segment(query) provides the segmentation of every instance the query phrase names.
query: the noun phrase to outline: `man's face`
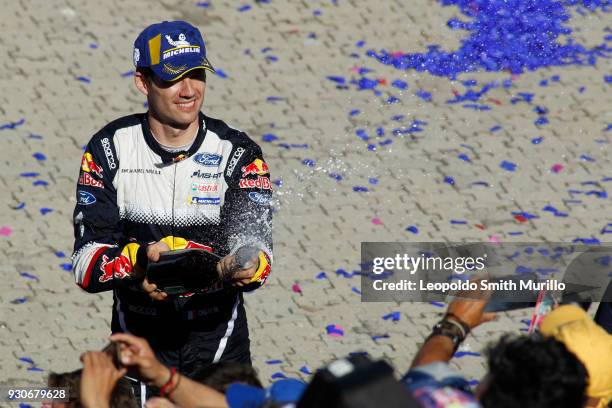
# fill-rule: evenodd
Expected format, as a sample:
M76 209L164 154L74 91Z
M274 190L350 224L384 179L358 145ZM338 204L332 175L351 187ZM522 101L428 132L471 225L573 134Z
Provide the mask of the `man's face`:
M203 104L206 82L206 78L204 69L197 69L186 74L181 79L171 82L165 82L153 76L147 79L138 72L136 78L136 84L139 90L147 96L150 111L153 116L161 122L170 126L183 129L188 127L192 123L198 120L198 114Z

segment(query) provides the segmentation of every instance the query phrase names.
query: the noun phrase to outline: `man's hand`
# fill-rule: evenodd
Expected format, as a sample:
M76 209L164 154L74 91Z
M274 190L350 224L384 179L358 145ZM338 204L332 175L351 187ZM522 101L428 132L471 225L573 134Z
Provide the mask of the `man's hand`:
M470 330L485 322L494 320L496 317L496 313L484 313L485 307L491 295L491 291L485 291L478 289L471 291L466 291L458 292L454 300L448 305L447 314L458 319L469 326ZM480 281L474 281L479 285L480 285Z
M163 252L170 251L170 247L163 241L159 241L155 243L148 246L146 250L149 262L157 262ZM157 285L149 283L147 279L145 278L142 283L142 288L153 300L160 301L166 300L168 297L167 293L157 289Z
M240 265L237 264L235 255L227 255L220 260L217 265L217 269L220 278L224 281L228 281L235 286L242 287L248 285L251 281L256 272L259 265L259 261L256 253L250 260L243 265L245 268L240 269Z
M170 376L170 370L158 361L152 349L146 340L126 333L116 333L109 338L113 341L118 341L121 345L120 351L121 357L121 362L129 369L128 373L143 381L149 382L153 382L155 386L160 387L166 383Z
M80 382L80 396L82 404L86 408L106 408L110 406L110 398L117 382L128 371L124 368L118 370L114 365L111 359L106 353L97 351L89 351L80 356L83 363L83 369Z
M145 408L175 408L178 406L165 398L158 397L154 397L146 401Z

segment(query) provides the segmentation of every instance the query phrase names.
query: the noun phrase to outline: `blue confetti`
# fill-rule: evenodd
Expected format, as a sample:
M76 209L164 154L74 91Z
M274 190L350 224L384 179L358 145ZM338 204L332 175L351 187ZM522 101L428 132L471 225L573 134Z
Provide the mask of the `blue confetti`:
M262 141L267 142L271 142L279 139L278 138L276 135L275 135L270 133L268 134L264 134L262 137Z
M329 173L328 175L332 178L333 178L337 181L341 181L343 178L340 174L334 173Z
M19 203L17 206L13 207L13 209L18 210L24 209L26 205L26 204L22 202L23 203Z
M389 104L393 104L401 102L399 101L401 100L394 96L390 96L387 100L386 103Z
M43 136L35 134L30 134L28 137L32 139L41 140L43 139Z
M544 137L536 137L531 140L531 143L535 145L540 144L544 139Z
M379 183L377 182L379 182L377 178L370 178L369 181L370 184L375 185Z
M66 256L64 252L60 251L57 251L54 253L56 257L61 258L65 258Z
M135 75L135 71L134 70L131 70L121 73L121 77L127 78L125 77L131 77Z
M455 182L454 178L449 176L445 176L443 182L454 186Z
M339 327L333 324L326 326L326 328L327 334L343 336L344 335L344 331Z
M314 16L319 16L323 13L321 11L317 9L318 10L314 10L313 13Z
M251 5L244 5L240 7L236 11L243 12L250 10L252 8Z
M38 180L34 182L31 184L34 186L48 186L49 183L46 181L42 180Z
M38 367L28 367L27 369L28 371L43 372L44 370Z
M283 183L282 179L276 179L271 182L278 187L280 187L284 184Z
M47 157L42 153L35 153L31 156L33 157L37 160L42 161L47 160Z
M267 55L265 59L271 62L276 62L278 61L278 57L271 55Z
M508 171L513 172L516 170L517 166L517 164L503 160L500 164L500 167Z
M356 287L352 287L351 291L352 290L355 293L359 295L361 295L362 292L357 288Z
M427 102L431 102L432 100L432 94L429 92L423 90L419 90L414 94L418 97Z
M27 272L20 272L20 276L24 277L24 278L32 280L39 281L39 278L36 276Z
M445 307L445 304L440 302L437 302L432 301L428 302L428 303L439 308L441 308Z
M596 160L588 155L582 154L580 157L581 160L584 161L591 162L595 162Z
M400 320L401 313L399 312L390 312L392 313L387 314L382 317L383 320L390 320L395 322Z
M210 2L206 1L200 1L196 3L196 6L199 7L206 8L210 7Z
M571 15L566 6L577 4L577 0L562 2L554 0L533 0L513 1L493 0L485 2L475 2L471 0L440 0L443 6L456 5L467 21L451 18L446 25L452 29L467 30L470 35L462 40L460 48L450 52L443 51L439 45L429 45L427 53L391 53L384 50L377 52L369 50L366 54L382 63L403 70L413 69L420 72L426 71L434 75L448 77L454 79L461 73L480 71L508 71L513 74L536 70L542 67L573 65L595 65L598 57L608 58L611 50L603 45L590 49L578 43L571 37L565 40L573 31L566 25ZM609 2L582 0L581 4L605 8ZM559 36L563 36L563 43L557 42Z
M287 98L275 96L268 96L266 99L267 102L274 102L283 101Z
M303 366L298 370L302 373L307 375L311 375L312 373L308 368L307 366Z
M367 187L361 186L353 186L353 188L352 188L354 192L367 192L369 191Z
M352 117L357 115L361 113L361 111L356 109L355 110L351 110L349 113L349 116Z
M264 362L269 365L273 365L282 364L283 362L284 361L277 359L273 359L275 360L268 360Z
M62 263L60 266L63 270L68 272L72 271L72 264L70 263Z
M510 213L514 216L518 216L523 217L527 219L535 219L539 218L537 215L526 212L523 212L515 211Z
M302 164L309 167L313 167L317 164L316 163L314 160L310 159L304 159L303 161L302 159Z
M228 76L225 72L218 68L215 68L215 74L221 78L228 78Z
M19 126L23 125L25 123L25 119L20 119L20 120L16 122L12 122L5 124L0 125L0 130L10 129L14 129Z
M534 123L534 124L539 126L544 125L549 123L548 119L546 117L542 116L541 115Z
M408 89L408 83L404 81L398 79L396 80L395 80L390 84L394 87L401 90L404 90Z
M487 105L477 104L463 104L462 107L471 109L479 111L486 111L491 110L491 107Z
M40 209L40 211L41 215L45 215L53 211L53 209L44 207Z
M316 275L316 279L327 279L327 274L324 272L320 272L320 273Z
M490 133L491 132L493 133L498 131L502 129L502 126L498 125L495 126L490 129Z
M286 375L281 372L277 372L273 374L272 373L271 379L286 379L287 377Z
M385 334L383 335L376 335L372 336L372 340L376 341L381 339L388 338L389 338L389 335Z
M471 159L465 154L464 155L463 153L458 155L458 158L464 161L471 163Z
M85 83L91 83L91 79L88 78L84 76L80 76L76 77L77 80Z
M464 351L457 351L454 355L454 357L459 358L461 358L467 356L481 356L481 353L476 352Z
M355 45L355 46L359 48L360 48L364 46L365 45L365 41L363 40L358 41Z
M415 226L408 226L405 230L414 234L418 234L419 233L419 229Z
M569 215L566 213L560 212L559 210L552 206L548 205L541 210L544 211L550 212L552 213L557 217L566 217Z
M467 221L463 220L451 219L450 222L453 225L466 225L467 223Z

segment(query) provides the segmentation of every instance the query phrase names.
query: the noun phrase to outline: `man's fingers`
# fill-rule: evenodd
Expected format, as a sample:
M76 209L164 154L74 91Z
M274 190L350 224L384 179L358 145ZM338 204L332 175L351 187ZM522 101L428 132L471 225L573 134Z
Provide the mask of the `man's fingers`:
M497 314L492 312L486 312L488 313L484 313L481 320L483 322L487 322L495 320L497 318Z

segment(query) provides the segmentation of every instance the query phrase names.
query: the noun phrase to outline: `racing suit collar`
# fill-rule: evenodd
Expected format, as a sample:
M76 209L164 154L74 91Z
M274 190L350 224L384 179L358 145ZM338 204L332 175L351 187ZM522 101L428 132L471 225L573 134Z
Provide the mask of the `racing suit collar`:
M147 144L152 151L161 157L163 165L170 164L187 158L196 153L204 140L207 131L206 124L206 116L200 111L199 116L200 125L194 141L190 148L185 152L169 152L162 148L162 147L153 136L147 118L147 113L142 114L141 121L144 137Z

